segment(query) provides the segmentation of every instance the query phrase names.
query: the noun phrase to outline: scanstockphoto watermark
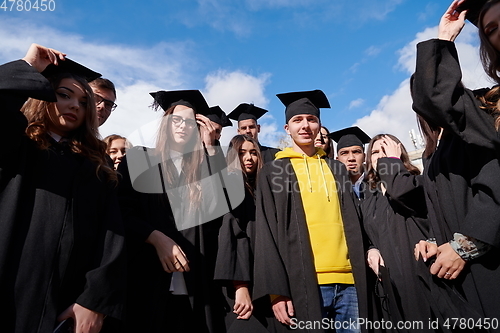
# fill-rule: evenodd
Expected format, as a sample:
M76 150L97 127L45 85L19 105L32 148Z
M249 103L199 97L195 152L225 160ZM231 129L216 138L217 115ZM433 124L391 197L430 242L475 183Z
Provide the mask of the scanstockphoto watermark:
M333 319L328 318L324 318L320 321L300 321L296 318L291 318L291 324L290 328L293 330L342 330L340 329L349 330L358 330L360 326L358 320L351 319L348 321L336 321Z
M56 0L2 0L0 3L0 11L7 12L52 12L56 10Z
M272 184L272 193L300 193L301 189L306 188L319 189L323 188L325 184L329 185L324 179L319 181L307 175L307 183L302 185L299 179L302 174L300 173L307 173L309 172L308 168L301 170L294 170L292 163L275 163L269 178L269 182ZM355 185L355 183L345 177L343 182L340 181L340 177L335 177L335 187L338 192L350 192ZM382 191L382 188L388 189L388 184L384 181L378 180L373 188L370 186L364 186L364 193L373 193ZM381 174L395 174L401 170L398 165L387 168L381 168ZM334 175L345 173L344 166L339 164L332 164L331 169Z
M173 214L175 221L178 230L184 230L216 219L226 214L243 202L245 195L245 188L244 179L241 170L228 169L226 162L222 153L210 157L200 145L194 145L181 151L164 151L160 149L141 147L137 146L128 150L127 155L128 169L132 186L137 192L149 194L161 194L168 202Z
M358 330L362 329L373 330L390 330L394 329L399 330L421 330L431 328L431 324L430 321L427 325L422 321L401 321L395 322L384 320L372 321L365 318L351 319L347 321L338 321L328 318L324 318L320 321L300 321L295 318L291 318L292 323L290 328L294 330Z

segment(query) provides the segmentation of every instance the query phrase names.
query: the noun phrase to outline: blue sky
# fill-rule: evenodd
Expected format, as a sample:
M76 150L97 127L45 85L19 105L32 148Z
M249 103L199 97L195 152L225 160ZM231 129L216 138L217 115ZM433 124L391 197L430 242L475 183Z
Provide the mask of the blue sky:
M408 133L411 129L417 131L408 90L408 78L414 70L415 43L436 36L439 19L449 5L449 1L407 0L262 0L82 1L54 0L56 7L54 12L0 10L0 62L21 58L32 42L59 49L70 57L100 72L118 86L118 107L100 131L103 136L114 133L130 135L134 144L148 144L155 126L144 127L140 137L133 131L159 117L148 107L151 102L150 91L177 89L201 89L210 105L219 105L228 113L241 102L252 102L271 111L262 120L261 142L274 146L283 135L284 107L274 95L282 92L321 89L327 94L333 109L322 111L322 122L332 131L357 124L370 135L386 132L398 135L407 146L411 145ZM464 71L464 83L472 88L488 85L478 59L476 30L468 23L457 43ZM227 142L234 133L234 129L225 130L223 142Z

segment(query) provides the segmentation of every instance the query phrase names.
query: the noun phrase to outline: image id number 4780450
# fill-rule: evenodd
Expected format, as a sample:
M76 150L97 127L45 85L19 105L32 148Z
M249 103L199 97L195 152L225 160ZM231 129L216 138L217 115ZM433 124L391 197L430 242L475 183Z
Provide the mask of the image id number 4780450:
M13 12L17 11L18 12L28 12L32 11L39 12L51 11L55 11L56 7L56 3L55 0L5 0L1 1L0 10L6 12L8 11Z

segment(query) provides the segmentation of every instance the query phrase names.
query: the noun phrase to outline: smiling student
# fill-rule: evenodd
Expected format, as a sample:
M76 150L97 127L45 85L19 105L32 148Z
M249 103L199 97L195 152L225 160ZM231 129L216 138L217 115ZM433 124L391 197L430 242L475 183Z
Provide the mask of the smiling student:
M132 147L131 143L124 137L116 134L112 134L103 139L107 146L106 152L112 161L115 169L116 171L118 167L126 153L126 150Z
M364 252L363 239L347 170L341 162L326 158L324 151L315 147L315 139L320 129L320 108L329 107L328 101L322 90L277 94L286 107L286 131L291 137L293 146L276 154L276 160L264 166L259 177L257 187L257 201L255 273L254 299L270 297L275 318L282 324L290 326L299 321L320 321L326 317L341 322L358 321L358 296L364 300L366 292L366 268L364 262ZM360 301L360 313L365 315L366 307L364 301Z

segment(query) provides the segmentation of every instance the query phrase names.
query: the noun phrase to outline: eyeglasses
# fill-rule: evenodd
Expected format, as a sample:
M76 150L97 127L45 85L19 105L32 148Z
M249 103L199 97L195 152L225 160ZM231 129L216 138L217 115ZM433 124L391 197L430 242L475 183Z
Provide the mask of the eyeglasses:
M104 106L106 110L111 112L115 110L117 106L113 101L105 99L105 98L99 95L94 93L96 104L96 106L98 106L102 103L104 103Z
M171 115L172 123L176 126L178 127L182 125L182 123L184 123L186 127L191 129L197 126L197 124L196 120L188 118L186 119L176 115Z

